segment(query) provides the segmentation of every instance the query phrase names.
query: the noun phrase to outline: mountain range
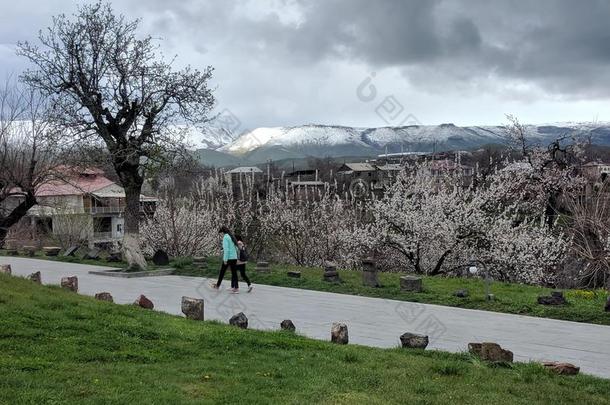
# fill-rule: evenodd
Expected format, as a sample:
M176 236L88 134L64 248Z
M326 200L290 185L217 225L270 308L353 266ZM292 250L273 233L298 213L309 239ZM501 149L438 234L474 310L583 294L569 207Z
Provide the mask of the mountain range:
M312 124L292 127L258 128L237 136L225 128L208 127L199 133L191 135L201 146L197 153L204 164L218 166L229 166L264 163L270 160L301 159L311 157L375 156L385 153L408 152L426 152L475 149L487 144L508 144L507 128L503 126L457 126L453 124L429 125L414 125L394 127L362 128ZM524 125L528 139L535 143L546 144L560 137L569 136L589 136L594 144L610 145L610 123L568 123L537 125Z

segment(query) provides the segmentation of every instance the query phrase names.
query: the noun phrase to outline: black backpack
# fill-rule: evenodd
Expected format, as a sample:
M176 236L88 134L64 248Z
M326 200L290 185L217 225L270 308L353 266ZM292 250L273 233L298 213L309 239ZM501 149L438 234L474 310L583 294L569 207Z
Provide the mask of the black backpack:
M239 249L239 261L242 262L247 262L249 257L245 245L241 245L243 246Z

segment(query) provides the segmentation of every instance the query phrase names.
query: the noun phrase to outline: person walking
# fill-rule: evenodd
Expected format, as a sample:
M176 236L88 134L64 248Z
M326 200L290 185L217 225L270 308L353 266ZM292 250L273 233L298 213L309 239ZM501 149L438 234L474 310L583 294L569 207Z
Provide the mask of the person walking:
M248 255L245 243L244 243L243 239L240 235L236 235L237 244L238 250L238 254L237 265L236 267L239 272L241 276L242 280L246 282L248 287L246 292L250 293L253 289L253 286L251 282L246 273L246 267L248 259Z
M212 288L219 289L224 277L227 268L230 268L231 272L231 293L238 293L237 270L236 268L238 255L237 250L237 240L226 226L221 226L218 232L223 235L222 239L223 261L221 266L217 283L212 284Z

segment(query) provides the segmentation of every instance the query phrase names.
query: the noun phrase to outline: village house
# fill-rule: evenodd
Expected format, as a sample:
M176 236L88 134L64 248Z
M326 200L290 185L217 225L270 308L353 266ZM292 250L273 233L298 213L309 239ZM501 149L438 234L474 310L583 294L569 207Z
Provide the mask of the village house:
M588 198L600 192L604 194L607 200L610 189L608 186L608 178L610 174L610 164L599 161L592 161L581 166L581 172L586 181L581 198Z
M605 181L610 173L610 164L598 161L586 163L582 167L582 172L585 177L593 183L601 182Z
M359 198L367 196L371 192L376 193L380 193L393 181L397 174L402 168L401 164L391 163L385 163L382 165L378 165L373 162L365 162L361 163L345 163L338 169L337 173L342 180L342 185L346 187L352 197Z
M32 239L39 239L43 234L56 239L89 244L89 246L103 246L112 245L122 239L124 230L125 193L122 187L106 177L101 170L91 169L63 168L61 178L48 181L40 186L36 191L36 197L38 204L31 208L21 223L26 226L30 224ZM140 195L140 211L143 215L147 213L152 214L156 206L156 198ZM20 197L11 197L17 200ZM11 203L17 204L18 200Z
M285 189L293 198L301 200L308 199L316 199L323 195L326 187L328 187L328 183L320 180L318 170L312 169L307 169L305 170L296 170L285 175Z
M264 180L263 172L260 168L252 166L250 167L238 167L224 173L224 179L226 183L231 189L234 196L238 198L244 198L249 191L254 190L261 192L264 190Z

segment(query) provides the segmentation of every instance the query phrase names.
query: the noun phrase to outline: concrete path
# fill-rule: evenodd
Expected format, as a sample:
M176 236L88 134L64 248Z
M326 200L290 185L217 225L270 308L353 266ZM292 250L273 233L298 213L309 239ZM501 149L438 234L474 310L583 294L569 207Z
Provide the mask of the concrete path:
M237 295L230 294L224 289L219 292L209 287L211 280L192 277L168 276L126 279L88 274L88 271L103 267L22 258L0 257L0 264L11 264L14 275L22 276L41 270L43 284L59 284L62 276L78 275L80 292L89 296L104 290L110 292L118 304L132 303L139 294L144 294L154 302L156 309L173 314L181 314L181 296L204 297L206 318L227 322L232 315L243 311L249 318L251 327L259 329L278 329L282 319L292 319L299 333L313 338L326 340L330 339L330 329L333 321L345 322L349 329L350 343L381 347L395 347L399 345L399 336L406 331L430 335L430 348L456 352L466 351L468 342L493 341L514 352L516 361L556 361L569 362L581 367L582 372L610 378L610 326L604 326L432 305L270 286L256 285L251 295L243 291Z

